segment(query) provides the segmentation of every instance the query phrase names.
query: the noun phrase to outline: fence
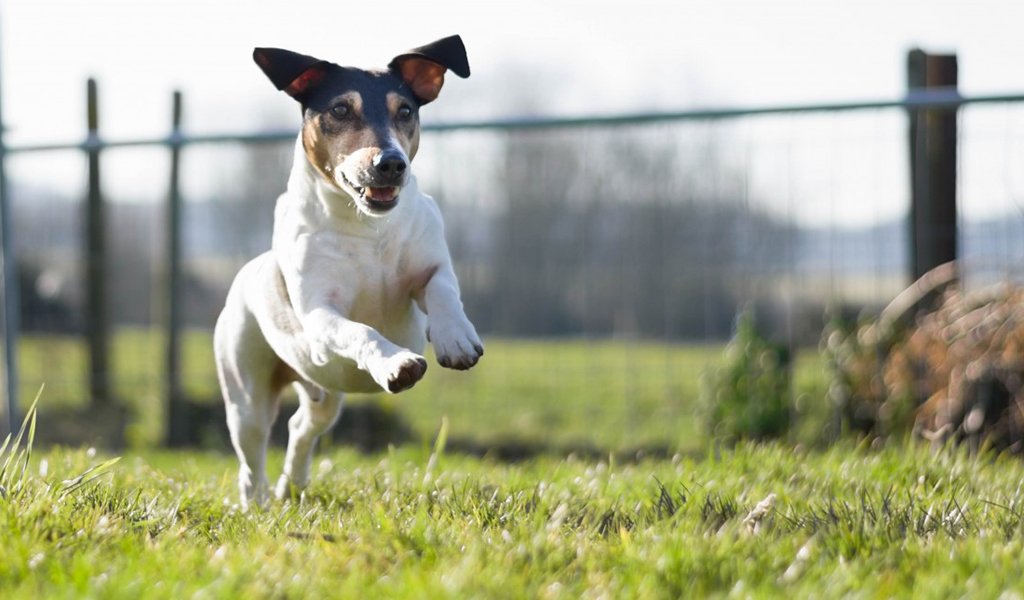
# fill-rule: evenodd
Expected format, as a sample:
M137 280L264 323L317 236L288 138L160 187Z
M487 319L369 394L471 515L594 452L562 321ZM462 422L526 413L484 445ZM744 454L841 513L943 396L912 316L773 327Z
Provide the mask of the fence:
M913 269L907 228L886 229L871 221L861 229L842 227L848 203L834 197L824 209L794 200L802 191L764 192L793 185L792 172L806 158L845 181L865 174L876 190L857 190L856 198L878 197L867 212L891 214L897 223L908 195L921 202L935 194L902 191L927 170L931 154L907 152L905 116L952 114L967 106L1017 105L1024 94L963 97L952 89L916 90L899 100L555 119L526 119L424 125L424 148L416 166L424 185L445 205L451 246L463 284L468 311L484 332L500 336L718 340L727 336L737 307L753 301L772 314L789 341L810 339L808 316L836 299L860 306L879 302L899 289ZM16 416L20 390L16 346L19 328L19 272L12 239L13 217L4 167L9 158L70 151L87 156L88 176L83 247L87 252L80 326L88 342L88 390L94 410L112 402L110 274L113 260L128 260L111 254L111 217L101 189L101 157L120 149L161 148L171 151L163 228L147 213L150 231L165 231L158 293L148 292L164 332L162 397L167 407L166 438L172 444L185 438L190 418L182 376L183 338L189 323L202 328L211 322L209 306L189 310L185 291L202 288L215 304L242 258L253 255L268 238L241 233L230 244L223 239L226 223L264 233L269 226L269 201L282 186L289 153L278 148L296 139L294 130L240 135L190 135L181 130L182 98L175 94L170 135L160 138L111 142L100 137L96 84L89 81L88 137L81 143L7 147L0 143L0 219L3 223L4 309L8 417ZM246 190L264 195L257 217L250 206L186 205L182 184L189 151L227 145L266 147L247 156L246 170L267 175ZM760 146L799 119L811 138L819 119L832 119L848 114L852 138L884 129L885 141L867 140L891 153L878 159L818 141L805 147L789 139L782 161ZM1008 230L1002 250L1007 260L1017 254L1020 235ZM47 270L40 267L33 285L45 288ZM197 225L220 209L220 225ZM961 230L960 237L969 246L980 236ZM821 150L851 153L822 161ZM1010 182L1003 195L1014 196L1018 182ZM131 309L119 310L116 320L126 320ZM922 238L912 246L919 249L930 243ZM864 223L862 211L848 218ZM965 222L954 212L952 225ZM844 195L834 187L824 194ZM845 174L848 161L856 172Z

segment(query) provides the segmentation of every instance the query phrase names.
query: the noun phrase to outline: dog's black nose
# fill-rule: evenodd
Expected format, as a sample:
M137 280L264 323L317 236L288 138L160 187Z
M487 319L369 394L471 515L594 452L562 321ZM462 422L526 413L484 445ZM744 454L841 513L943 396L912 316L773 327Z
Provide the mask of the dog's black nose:
M401 177L407 168L407 164L403 155L399 152L392 150L387 150L377 155L373 161L373 166L381 176L389 178L396 178Z

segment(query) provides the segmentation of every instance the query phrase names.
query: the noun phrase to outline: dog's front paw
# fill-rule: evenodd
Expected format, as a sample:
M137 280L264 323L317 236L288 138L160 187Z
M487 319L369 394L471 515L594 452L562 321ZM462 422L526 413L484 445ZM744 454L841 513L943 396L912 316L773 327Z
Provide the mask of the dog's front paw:
M391 393L397 393L410 388L423 377L427 369L427 361L421 356L409 351L402 351L392 356L383 359L375 368L371 369L371 374L376 382L384 389Z
M430 337L439 364L444 367L459 370L467 370L474 366L484 354L483 344L470 323L466 322L463 326L431 328Z

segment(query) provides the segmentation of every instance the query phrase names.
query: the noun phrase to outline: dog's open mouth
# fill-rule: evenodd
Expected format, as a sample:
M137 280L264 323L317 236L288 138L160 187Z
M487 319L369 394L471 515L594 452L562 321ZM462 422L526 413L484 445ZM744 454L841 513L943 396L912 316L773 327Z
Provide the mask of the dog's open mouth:
M395 207L398 202L398 198L401 188L394 186L357 186L342 174L342 178L345 184L355 192L358 196L357 200L373 212L383 213L389 211Z
M400 188L396 187L368 187L364 188L356 188L363 200L369 205L378 210L388 210L394 207L397 203Z

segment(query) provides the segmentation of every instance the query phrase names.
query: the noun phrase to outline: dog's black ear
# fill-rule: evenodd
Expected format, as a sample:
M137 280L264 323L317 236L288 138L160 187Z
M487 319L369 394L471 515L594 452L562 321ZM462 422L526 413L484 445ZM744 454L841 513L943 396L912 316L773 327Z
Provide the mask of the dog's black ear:
M284 91L294 98L301 101L306 93L323 79L328 63L320 59L286 50L274 48L255 48L253 52L253 59L275 86L279 90Z
M402 78L410 87L421 104L426 104L437 98L443 85L445 70L450 70L462 78L470 77L470 69L464 45L460 36L453 35L411 50L397 56L387 66Z

